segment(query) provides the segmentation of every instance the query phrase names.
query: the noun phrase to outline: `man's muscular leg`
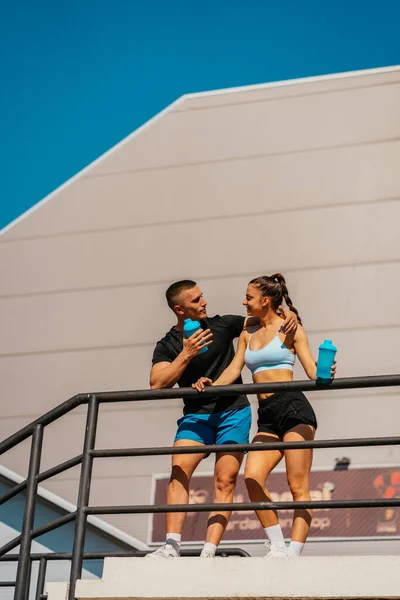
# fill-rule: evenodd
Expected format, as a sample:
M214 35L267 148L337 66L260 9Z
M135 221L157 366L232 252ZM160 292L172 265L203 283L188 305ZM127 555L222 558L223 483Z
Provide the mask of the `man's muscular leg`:
M167 491L167 504L187 504L189 500L189 485L191 477L193 473L205 455L203 452L198 454L177 454L172 456L172 468L171 475ZM167 513L166 517L167 525L167 533L174 533L181 534L183 526L187 513ZM174 447L191 446L201 446L204 444L191 440L180 439L174 443Z
M191 477L200 462L204 457L206 453L201 452L198 454L178 454L172 456L172 468L171 475L167 491L167 504L187 504L189 500L189 486ZM148 557L163 558L175 557L179 556L182 529L187 513L167 513L166 518L166 543L154 552L147 555ZM192 440L179 439L174 443L174 447L191 446L204 446L200 443Z

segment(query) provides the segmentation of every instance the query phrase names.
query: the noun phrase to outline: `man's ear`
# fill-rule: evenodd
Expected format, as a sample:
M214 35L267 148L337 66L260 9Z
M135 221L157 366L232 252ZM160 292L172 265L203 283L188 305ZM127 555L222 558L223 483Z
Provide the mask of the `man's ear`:
M174 312L178 315L183 315L184 313L183 309L182 308L180 305L175 305L173 308Z

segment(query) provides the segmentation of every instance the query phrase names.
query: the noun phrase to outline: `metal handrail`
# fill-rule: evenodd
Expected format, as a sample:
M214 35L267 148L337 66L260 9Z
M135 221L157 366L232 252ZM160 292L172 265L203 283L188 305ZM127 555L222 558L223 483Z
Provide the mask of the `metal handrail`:
M86 394L77 394L46 413L14 434L0 442L0 455L31 436L35 425L41 424L45 426L50 424L65 414L78 407L89 402L90 397L95 396L99 403L107 403L131 401L146 401L196 397L199 393L191 388L169 388L167 389L151 389L127 391L97 392ZM325 384L315 381L304 380L298 381L252 384L238 384L227 386L213 386L205 389L201 394L205 397L216 397L216 388L218 396L237 394L257 394L291 390L304 391L311 391L335 389L348 389L396 386L400 385L400 374L391 374L391 375L339 378Z
M400 436L395 437L379 437L359 438L320 440L311 440L300 442L274 442L251 444L223 444L223 452L248 451L254 451L299 449L330 448L375 446L400 445ZM217 453L221 451L221 445L202 445L200 448L192 446L166 447L140 448L104 449L93 450L89 452L93 458L118 458L122 457L191 454Z
M275 509L280 510L311 509L364 508L395 507L400 507L400 498L360 500L293 501L277 502L272 501L264 502L218 503L191 504L189 509L187 504L175 505L139 505L117 506L99 506L87 507L84 511L87 515L128 514L147 514L170 513L193 512L226 511L254 511Z
M14 600L27 600L31 565L35 555L30 552L32 539L75 519L75 530L73 552L67 556L71 559L69 600L74 600L75 583L81 576L83 558L89 558L84 551L85 532L88 515L176 512L206 512L218 509L232 511L307 508L344 508L400 506L400 498L365 500L291 502L260 502L190 505L148 505L88 507L93 463L94 458L200 453L198 449L191 447L107 449L95 449L95 442L100 403L109 403L131 401L163 400L174 398L198 397L198 392L191 388L172 388L172 389L105 392L90 394L78 394L51 410L0 443L0 455L32 436L32 441L28 477L0 498L0 505L22 491L26 491L25 510L21 534L0 548L0 560L16 560L15 556L2 556L20 544ZM83 453L40 473L40 463L44 428L72 410L88 404ZM64 471L81 463L81 471L76 511L69 513L42 527L34 529L34 515L38 483ZM400 374L379 376L343 378L322 384L317 381L298 381L222 386L206 388L202 397L225 396L235 394L257 394L291 390L314 391L394 386L400 385ZM317 440L301 442L278 442L271 444L238 444L224 445L224 452L242 450L253 451L302 448L328 448L391 445L400 444L400 437L381 438L356 438L345 440ZM46 564L55 553L37 558L40 562L36 600L42 599ZM201 453L218 453L222 448L217 445L201 446ZM3 582L3 586L10 586L13 582ZM144 555L135 551L134 556Z

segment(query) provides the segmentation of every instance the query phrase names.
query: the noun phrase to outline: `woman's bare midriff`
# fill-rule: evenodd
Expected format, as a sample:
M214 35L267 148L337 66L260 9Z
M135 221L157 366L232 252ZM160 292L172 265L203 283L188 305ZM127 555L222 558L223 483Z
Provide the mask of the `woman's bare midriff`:
M288 369L278 369L274 370L268 370L257 373L253 376L254 383L267 383L280 382L293 381L293 372ZM265 399L273 395L273 393L257 394L258 400Z

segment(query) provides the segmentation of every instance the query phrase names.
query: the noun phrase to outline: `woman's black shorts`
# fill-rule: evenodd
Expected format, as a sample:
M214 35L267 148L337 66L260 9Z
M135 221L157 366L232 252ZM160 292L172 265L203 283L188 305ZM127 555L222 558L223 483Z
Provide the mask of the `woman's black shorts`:
M259 401L258 418L258 432L275 434L282 438L285 433L299 424L306 424L317 428L317 420L313 408L303 393L299 391L290 391L286 392L278 392L263 400Z

